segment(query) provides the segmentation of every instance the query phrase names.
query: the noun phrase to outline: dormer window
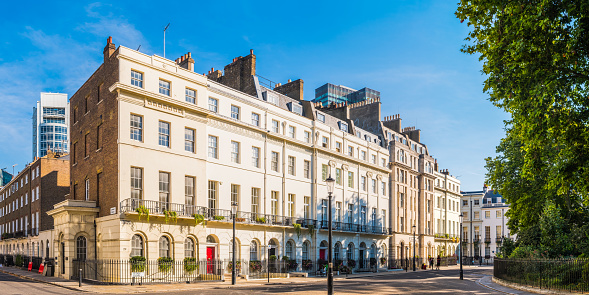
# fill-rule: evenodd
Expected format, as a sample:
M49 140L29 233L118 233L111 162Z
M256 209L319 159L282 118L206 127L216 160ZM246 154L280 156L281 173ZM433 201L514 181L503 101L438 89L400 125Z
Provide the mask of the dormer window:
M293 102L290 102L289 104L288 102L288 106L291 111L292 112L302 116L302 111L303 113L302 106Z
M267 91L263 93L263 96L266 101L275 105L278 105L278 95L275 94Z
M339 122L339 127L341 131L348 132L348 127L347 123L343 122Z
M366 135L365 136L365 140L371 142L372 141L370 136Z
M318 112L317 113L317 119L321 122L325 123L325 115Z

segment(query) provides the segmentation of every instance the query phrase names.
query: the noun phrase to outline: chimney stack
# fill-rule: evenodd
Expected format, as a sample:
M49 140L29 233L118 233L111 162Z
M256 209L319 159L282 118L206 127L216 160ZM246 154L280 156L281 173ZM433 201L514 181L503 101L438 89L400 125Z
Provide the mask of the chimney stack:
M189 51L188 53L184 55L177 59L176 58L176 62L179 66L192 72L194 71L194 63L195 63L194 59L191 58L191 54Z
M114 43L112 43L112 38L110 35L107 40L107 43L103 51L104 59L104 63L106 63L110 58L115 51L116 49L116 47Z

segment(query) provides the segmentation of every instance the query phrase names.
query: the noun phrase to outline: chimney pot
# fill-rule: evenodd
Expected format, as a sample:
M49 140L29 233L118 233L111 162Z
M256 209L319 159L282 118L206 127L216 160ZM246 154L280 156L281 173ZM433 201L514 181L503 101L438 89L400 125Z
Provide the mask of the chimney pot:
M290 79L288 79L288 83L292 82L292 80Z
M250 49L250 54L253 55L253 49Z
M187 56L188 54L188 57L191 57L191 52L188 52Z
M107 40L107 44L111 44L112 42L112 36L109 36Z

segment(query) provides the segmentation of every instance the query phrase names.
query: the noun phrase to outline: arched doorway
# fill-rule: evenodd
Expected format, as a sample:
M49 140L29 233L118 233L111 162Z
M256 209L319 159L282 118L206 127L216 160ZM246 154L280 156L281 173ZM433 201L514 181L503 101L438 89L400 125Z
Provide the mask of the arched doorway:
M360 245L359 250L359 268L361 269L366 267L365 255L366 251L366 245L363 241Z
M319 252L319 259L323 260L327 260L327 253L328 243L324 240L320 243Z
M278 247L278 244L275 239L271 239L268 244L269 245L268 254L268 258L270 258L272 256L276 256L277 251ZM278 260L278 257L277 258Z

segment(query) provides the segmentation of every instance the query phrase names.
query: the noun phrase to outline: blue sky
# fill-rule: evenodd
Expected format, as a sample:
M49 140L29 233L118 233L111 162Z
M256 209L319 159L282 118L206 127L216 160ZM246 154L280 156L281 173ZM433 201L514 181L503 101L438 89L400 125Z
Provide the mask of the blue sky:
M166 56L172 60L189 51L195 59L195 70L201 74L211 68L221 69L235 57L247 55L252 48L257 56L257 73L278 83L301 78L305 81L304 99L312 99L316 88L328 82L358 89L366 86L381 91L382 116L401 114L403 126L415 126L421 130L422 140L443 169L447 169L461 180L463 190L481 190L484 180L484 157L495 155L495 147L504 135L503 122L509 116L492 106L482 91L483 76L479 73L482 66L477 57L459 52L469 28L454 17L455 1L431 1L283 1L149 1L77 2L41 1L24 4L16 2L5 3L2 8L9 12L0 19L0 102L0 168L16 166L19 171L32 159L32 110L41 92L64 92L72 95L102 62L102 50L109 35L115 44L135 49L141 45L141 52L163 55L163 27L171 22L166 37Z

